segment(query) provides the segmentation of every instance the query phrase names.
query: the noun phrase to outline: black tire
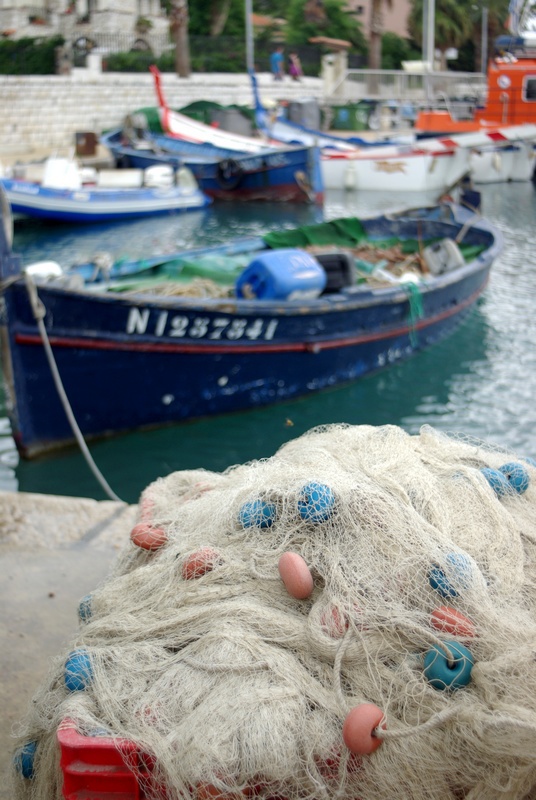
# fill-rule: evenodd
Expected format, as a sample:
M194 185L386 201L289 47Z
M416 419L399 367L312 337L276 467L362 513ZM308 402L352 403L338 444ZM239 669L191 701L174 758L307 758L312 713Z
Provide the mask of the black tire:
M220 161L218 165L216 178L219 186L223 189L228 190L232 190L236 188L242 180L243 170L239 163L235 160L231 158L227 158Z

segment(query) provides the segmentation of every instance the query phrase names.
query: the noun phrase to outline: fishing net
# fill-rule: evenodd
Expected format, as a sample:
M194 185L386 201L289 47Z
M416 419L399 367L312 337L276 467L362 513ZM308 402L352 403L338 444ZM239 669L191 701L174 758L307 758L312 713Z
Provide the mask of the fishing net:
M233 467L222 473L197 470L176 472L149 485L140 498L139 519L109 578L80 603L80 630L68 651L58 656L20 728L14 764L14 797L51 800L63 796L57 730L67 720L92 741L111 735L125 760L138 774L141 796L148 798L223 798L379 800L509 800L536 797L536 462L468 438L446 436L426 426L414 437L393 426L376 427L336 425L316 428L281 447L273 457ZM134 743L146 766L141 770L126 742Z

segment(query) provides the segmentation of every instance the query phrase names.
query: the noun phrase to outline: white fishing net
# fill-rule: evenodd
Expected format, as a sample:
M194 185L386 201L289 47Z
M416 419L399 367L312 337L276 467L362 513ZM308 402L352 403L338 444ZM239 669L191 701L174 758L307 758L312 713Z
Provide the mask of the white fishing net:
M69 650L56 659L19 732L19 745L27 748L15 757L15 797L48 800L63 797L57 729L66 719L95 744L103 734L115 737L146 798L223 798L379 800L512 800L536 796L536 467L531 460L470 439L443 435L426 426L414 437L393 426L377 427L337 425L317 428L285 445L271 458L234 467L221 474L202 470L176 472L151 484L140 498L140 521L110 577L81 604L81 630ZM144 770L123 740L134 742ZM106 799L106 779L101 793L75 796Z

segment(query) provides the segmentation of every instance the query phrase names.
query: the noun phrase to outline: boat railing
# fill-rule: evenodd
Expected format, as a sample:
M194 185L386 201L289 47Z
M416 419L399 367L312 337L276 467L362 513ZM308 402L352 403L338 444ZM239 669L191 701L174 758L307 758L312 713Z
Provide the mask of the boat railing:
M448 97L450 102L481 104L485 96L487 82L485 74L446 71L440 72L423 70L419 72L400 70L347 69L341 73L339 77L325 87L325 101L333 103L356 102L364 99L381 101L396 100L400 102L410 102L422 104L436 105L440 98Z

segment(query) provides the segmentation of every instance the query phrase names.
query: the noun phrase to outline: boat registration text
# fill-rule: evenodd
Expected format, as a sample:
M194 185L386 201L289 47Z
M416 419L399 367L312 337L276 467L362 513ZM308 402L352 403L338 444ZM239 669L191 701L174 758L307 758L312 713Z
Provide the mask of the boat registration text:
M275 319L266 320L261 318L252 319L227 316L213 317L205 317L194 315L177 315L164 310L156 311L134 307L129 310L126 327L126 333L167 337L216 340L220 339L235 340L243 339L256 340L272 340L278 323Z

